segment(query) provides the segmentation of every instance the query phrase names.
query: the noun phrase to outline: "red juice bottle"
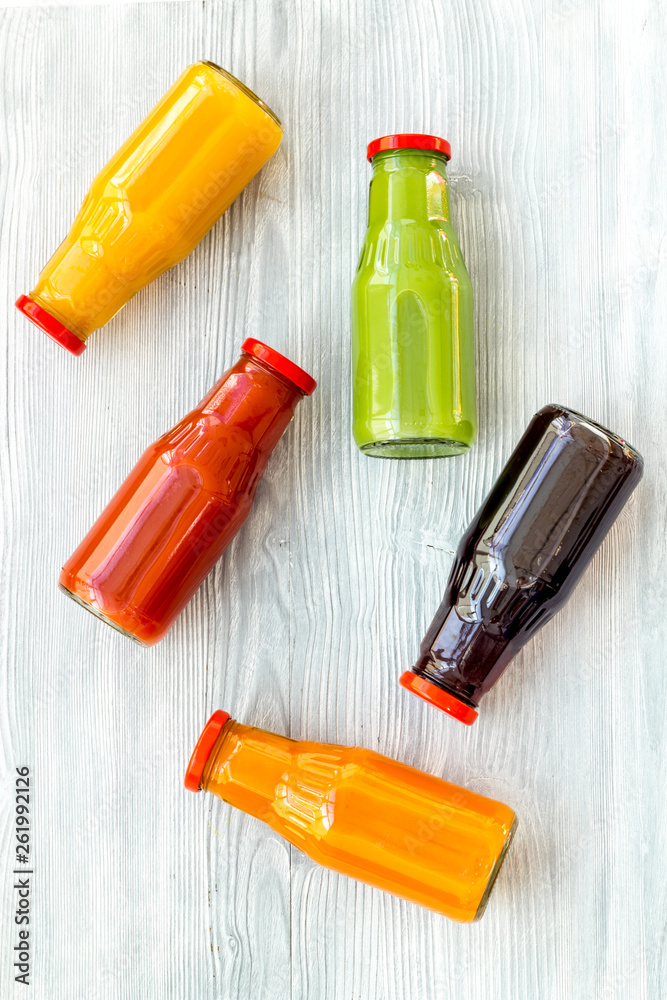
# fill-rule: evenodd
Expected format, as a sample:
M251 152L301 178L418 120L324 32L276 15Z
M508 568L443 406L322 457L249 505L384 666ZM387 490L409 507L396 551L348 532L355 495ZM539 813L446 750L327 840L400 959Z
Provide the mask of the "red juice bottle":
M253 338L244 342L240 360L222 376L200 404L147 450L63 568L59 585L68 595L128 637L148 646L160 641L249 516L256 488L271 454L291 420L298 402L317 387L311 376L282 355Z
M582 415L559 405L550 405L537 412L460 543L443 600L422 643L417 664L399 678L401 685L467 725L474 723L480 698L494 685L514 655L566 603L581 576L643 474L643 458L623 440Z

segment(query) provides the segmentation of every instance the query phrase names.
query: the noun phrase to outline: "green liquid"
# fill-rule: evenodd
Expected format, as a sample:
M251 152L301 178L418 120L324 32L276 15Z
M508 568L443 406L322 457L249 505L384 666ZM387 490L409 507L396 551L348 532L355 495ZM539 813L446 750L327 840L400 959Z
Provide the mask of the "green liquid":
M352 291L353 379L353 435L358 447L368 455L393 458L422 458L461 454L468 450L476 434L475 371L472 289L455 232L449 220L449 203L444 156L430 152L400 150L376 154L373 160L373 177L370 190L369 223Z

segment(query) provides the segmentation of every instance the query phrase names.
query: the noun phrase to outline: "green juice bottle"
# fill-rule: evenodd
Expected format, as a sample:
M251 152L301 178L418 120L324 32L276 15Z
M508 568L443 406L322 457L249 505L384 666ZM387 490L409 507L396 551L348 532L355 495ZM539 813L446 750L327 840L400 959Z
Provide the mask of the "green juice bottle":
M369 143L367 155L372 164L368 226L352 290L353 431L356 444L366 455L390 458L426 458L462 454L468 450L476 435L476 398L472 287L450 218L446 163L450 156L449 142L431 135L401 134L382 137Z

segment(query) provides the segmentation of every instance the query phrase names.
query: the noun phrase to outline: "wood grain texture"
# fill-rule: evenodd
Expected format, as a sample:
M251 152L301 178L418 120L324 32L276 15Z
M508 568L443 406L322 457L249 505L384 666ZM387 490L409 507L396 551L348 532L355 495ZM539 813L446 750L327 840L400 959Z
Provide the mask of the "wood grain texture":
M664 941L667 885L665 586L667 231L663 176L667 153L664 95L665 7L656 2L489 0L209 0L198 2L4 10L0 15L0 228L4 433L0 450L2 589L0 595L0 996L80 1000L661 1000L667 993ZM181 788L185 764L204 720L218 707L245 721L300 737L366 745L505 801L519 813L519 831L482 923L464 927L317 867L253 819ZM575 407L627 437L646 458L646 476L569 604L516 659L468 731L397 687L440 600L458 538L533 412L550 400ZM188 410L235 358L245 335L266 339L320 380L273 456L248 523L165 641L150 651L137 649L57 594L57 572L144 447ZM350 426L349 292L367 209L366 141L400 130L442 133L452 141L452 206L476 294L480 438L466 458L417 462L367 460L353 448ZM210 57L249 83L284 119L287 135L278 153L189 258L142 292L74 360L38 333L12 308L65 233L94 174L187 64ZM13 985L13 768L28 763L34 774L33 986Z

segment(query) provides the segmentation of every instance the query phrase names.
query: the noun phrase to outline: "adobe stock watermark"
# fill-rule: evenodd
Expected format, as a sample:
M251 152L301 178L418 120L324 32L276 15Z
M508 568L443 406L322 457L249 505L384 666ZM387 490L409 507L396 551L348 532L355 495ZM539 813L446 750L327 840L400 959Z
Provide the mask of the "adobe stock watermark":
M69 143L67 149L50 163L49 173L54 172L60 184L65 174L71 174L92 152L97 156L109 138L115 134L117 123L126 119L134 124L131 134L141 123L143 119L138 117L144 112L143 118L150 114L151 108L146 109L146 95L153 92L164 85L164 79L153 70L148 71L143 67L142 74L141 87L133 87L131 97L115 99L113 110L105 121L97 120L93 129L78 129L76 143ZM103 169L103 163L98 163L98 169ZM115 152L110 150L111 156Z
M24 985L30 985L30 966L32 951L30 928L32 880L34 873L31 850L31 799L30 768L26 766L16 767L15 792L15 838L16 836L14 879L15 902L14 919L16 940L13 946L15 981Z
M531 892L535 898L541 893L553 893L555 884L582 864L587 864L589 858L595 855L601 843L612 838L614 829L621 831L620 836L624 838L627 825L627 814L641 809L641 796L636 789L622 804L617 803L600 817L596 819L594 824L586 830L577 829L566 846L559 854L554 865L542 870L539 876L531 885Z
M434 804L433 809L429 816L420 821L414 834L404 834L404 844L411 856L415 857L426 845L430 844L437 835L441 831L459 815L461 811L469 807L469 800L470 794L462 790L455 790L446 801Z

